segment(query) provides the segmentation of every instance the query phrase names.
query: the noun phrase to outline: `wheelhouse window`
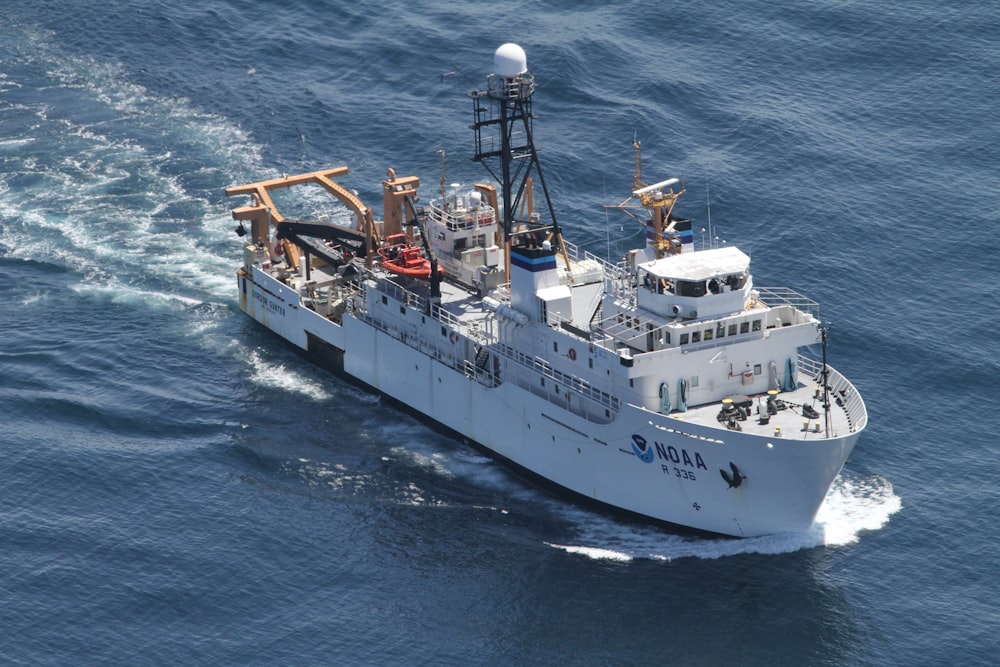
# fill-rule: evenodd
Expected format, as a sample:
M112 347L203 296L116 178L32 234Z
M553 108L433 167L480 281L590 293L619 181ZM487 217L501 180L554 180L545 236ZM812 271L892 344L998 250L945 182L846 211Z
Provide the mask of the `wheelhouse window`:
M691 297L700 297L706 295L706 286L705 281L677 281L676 286L676 291L678 296Z

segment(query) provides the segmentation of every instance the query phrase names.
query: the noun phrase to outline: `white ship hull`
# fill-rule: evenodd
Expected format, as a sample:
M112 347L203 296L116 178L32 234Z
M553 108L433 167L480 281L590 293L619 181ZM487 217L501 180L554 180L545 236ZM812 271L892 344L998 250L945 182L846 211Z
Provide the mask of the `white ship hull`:
M577 395L570 391L564 407L510 382L488 382L460 362L468 353L462 347L473 343L462 336L442 337L442 344L430 345L420 326L378 328L348 309L339 325L301 303L299 292L277 280L267 272L254 267L252 275L240 271L241 307L247 314L300 349L327 360L339 372L390 397L521 468L557 486L603 504L657 521L714 533L743 537L782 532L799 532L809 529L828 489L856 443L860 429L839 437L806 439L768 437L705 426L631 404L623 404L613 420L600 424L569 409ZM736 488L729 487L720 476L735 461L746 480ZM425 318L424 328L438 328L439 322ZM420 313L409 313L419 322Z

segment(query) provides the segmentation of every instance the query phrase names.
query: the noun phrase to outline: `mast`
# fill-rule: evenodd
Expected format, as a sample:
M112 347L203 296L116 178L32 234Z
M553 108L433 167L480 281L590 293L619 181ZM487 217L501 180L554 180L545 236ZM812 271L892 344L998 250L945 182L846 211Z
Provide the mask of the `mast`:
M668 255L682 252L682 246L677 233L678 222L689 229L690 221L673 215L674 208L680 196L686 192L683 182L677 178L671 178L648 186L642 179L641 166L641 144L635 136L632 144L634 156L634 171L632 193L626 200L616 205L606 205L605 208L618 208L623 210L647 229L647 245L652 248L655 260ZM648 214L648 219L641 219L630 211L640 208L644 209ZM681 182L681 189L676 193L671 186ZM639 201L638 206L633 202L637 197Z
M441 148L436 153L441 159L441 173L439 191L443 207L446 194L445 157L445 149Z
M525 52L517 44L507 43L499 47L494 54L495 72L487 76L487 88L469 93L474 102L475 153L472 160L480 162L501 185L503 208L501 223L504 245L509 249L523 227L529 232L541 232L563 251L563 256L569 266L555 213L547 188L533 141L533 123L532 98L535 88L534 76L527 69ZM542 225L533 210L532 187L535 180L541 185L551 225ZM526 206L528 211L528 216L519 220L515 213Z
M829 392L829 372L827 362L828 328L824 326L820 328L822 345L822 367L823 389L823 404L825 419L825 437L830 438L831 422Z

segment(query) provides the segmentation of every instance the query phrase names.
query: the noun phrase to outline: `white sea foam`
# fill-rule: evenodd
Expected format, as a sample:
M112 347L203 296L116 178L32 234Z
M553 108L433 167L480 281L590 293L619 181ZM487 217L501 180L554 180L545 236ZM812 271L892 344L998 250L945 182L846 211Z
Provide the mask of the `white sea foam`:
M104 297L113 303L129 305L140 305L149 309L174 308L179 304L186 307L204 304L203 300L175 293L143 289L135 286L121 283L116 277L111 277L107 282L99 284L80 284L70 287L75 292L82 295L91 295Z
M122 65L63 53L52 45L53 36L41 32L29 38L34 46L26 57L45 65L51 89L60 90L59 96L24 100L18 108L8 108L5 123L21 135L0 145L0 153L9 156L0 180L0 227L4 244L10 256L54 262L82 275L83 288L122 291L122 298L129 301L138 294L133 285L163 284L153 290L153 303L234 300L233 272L239 253L227 207L217 204L222 187L244 177L233 170L247 170L259 177L260 151L242 130L225 119L200 111L185 99L159 97L129 80ZM52 147L46 152L25 151L23 147L36 142ZM3 80L3 88L20 87L18 81ZM184 185L192 182L206 185L202 190Z
M236 300L235 269L241 257L228 207L246 202L219 202L222 189L229 184L275 176L262 168L260 150L243 130L221 116L204 113L185 99L160 97L128 79L127 69L116 63L61 53L52 34L39 33L29 37L34 43L30 58L44 64L50 87L60 95L27 100L17 108L7 107L22 136L0 143L0 154L9 158L0 177L0 242L9 256L58 264L80 275L75 292L139 308L188 310L203 304L222 305ZM331 398L331 391L311 373L298 374L251 351L244 356L254 383L324 401ZM349 213L320 188L307 188L281 196L318 218L349 224ZM367 392L344 389L360 402L375 403L379 398ZM36 153L23 147L36 143L56 148ZM21 85L7 78L0 83L5 90Z
M344 385L338 388L338 393L349 397L353 400L368 405L375 405L381 403L381 397L377 394L349 385Z
M864 531L880 529L901 506L901 500L893 491L891 484L882 477L854 478L843 472L831 488L811 529L804 533L789 533L742 539L685 537L669 534L655 527L624 524L609 518L580 510L565 509L569 522L577 526L579 537L571 544L546 543L555 548L596 559L622 561L637 559L670 560L687 557L712 559L743 554L778 554L825 546L839 546L856 542Z
M394 446L390 449L393 458L400 460L411 466L416 466L429 471L442 478L450 478L456 476L450 462L441 452L429 451L414 447L409 441L402 444Z
M329 400L332 396L324 385L310 376L297 373L291 370L282 364L266 360L254 350L247 350L247 364L251 367L251 377L252 381L264 387L302 395L317 402Z
M43 290L35 289L32 293L23 298L21 302L23 306L35 305L33 304L43 303L49 299L49 292Z
M846 478L842 475L835 482L819 511L813 530L821 534L824 545L842 545L856 542L863 531L879 529L889 521L890 517L902 508L901 498L894 493L891 483L883 477L859 478Z

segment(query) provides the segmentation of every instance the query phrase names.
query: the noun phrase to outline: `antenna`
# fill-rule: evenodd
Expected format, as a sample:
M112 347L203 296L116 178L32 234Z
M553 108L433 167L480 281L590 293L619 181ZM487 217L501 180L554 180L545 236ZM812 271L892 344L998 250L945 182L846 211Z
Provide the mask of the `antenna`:
M828 337L829 325L820 327L822 347L822 366L823 388L823 403L825 418L825 434L828 439L830 437L831 423L831 409L829 397L829 370L827 364L827 355Z
M609 209L605 208L606 220L606 258L609 262L611 260L610 233L610 220L608 210ZM603 182L605 201L607 198L606 177Z
M711 214L710 197L710 185L706 178L706 193L707 213L707 217L709 236L711 239L713 235L712 232Z
M440 192L442 203L442 205L445 205L446 199L446 187L445 164L445 149L441 147L437 152L441 159L441 167Z
M634 160L634 172L633 191L642 188L643 184L641 176L641 145L637 138L637 132L634 132L633 144Z

